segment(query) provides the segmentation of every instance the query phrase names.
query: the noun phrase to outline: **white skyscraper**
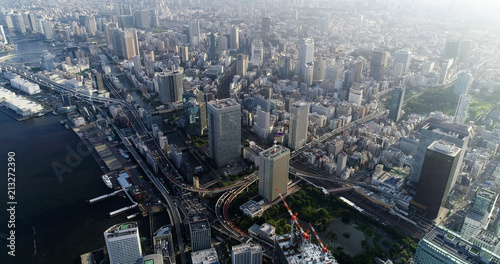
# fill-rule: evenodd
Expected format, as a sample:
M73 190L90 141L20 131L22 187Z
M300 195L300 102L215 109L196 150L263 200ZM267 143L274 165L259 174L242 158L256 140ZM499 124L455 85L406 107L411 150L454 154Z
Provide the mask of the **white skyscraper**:
M409 69L409 67L411 59L411 52L406 50L399 50L394 53L394 58L393 69L395 65L399 63L403 64L403 73L406 73Z
M104 233L104 237L106 244L110 261L111 264L116 264L135 263L138 258L142 257L142 252L139 233L137 223L133 222L129 222L127 223L119 224L115 225L108 229Z
M306 74L306 65L309 63L314 64L314 40L311 38L305 38L301 40L300 44L299 55L299 59L297 67L297 73L301 76L305 76Z
M256 134L260 137L266 139L268 136L271 128L270 125L270 113L265 111L261 108L258 108L257 113L257 122L254 123L253 129Z
M458 123L463 124L465 121L467 117L469 106L471 102L472 96L467 94L463 94L461 95L460 95L458 104L456 109L455 116L454 118L456 123Z
M2 25L0 25L0 35L2 38L1 40L5 45L8 44L8 41L7 41L5 33Z
M309 104L302 102L298 102L293 104L290 110L290 114L291 114L290 118L289 127L289 137L288 146L292 149L297 149L301 147L306 144L307 140L307 134L309 114Z

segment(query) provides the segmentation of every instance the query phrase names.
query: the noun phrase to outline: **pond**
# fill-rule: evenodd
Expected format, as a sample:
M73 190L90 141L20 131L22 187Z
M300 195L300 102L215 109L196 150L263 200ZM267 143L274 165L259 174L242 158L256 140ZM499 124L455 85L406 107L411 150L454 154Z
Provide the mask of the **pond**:
M343 223L340 218L336 218L326 229L324 232L319 233L319 235L323 240L324 244L327 244L333 247L333 248L342 247L344 252L350 256L354 256L365 251L361 245L361 241L365 240L366 238L365 234L361 231L357 229L355 223L347 224ZM331 232L336 235L336 239L332 241L330 235L327 235Z

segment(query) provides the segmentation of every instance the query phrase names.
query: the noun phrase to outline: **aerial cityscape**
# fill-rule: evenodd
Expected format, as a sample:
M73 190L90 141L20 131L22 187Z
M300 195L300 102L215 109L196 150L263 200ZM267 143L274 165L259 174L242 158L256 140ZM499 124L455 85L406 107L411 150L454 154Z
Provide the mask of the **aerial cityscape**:
M422 1L400 0L113 0L109 1L1 0L0 5L0 138L5 204L0 233L2 248L0 263L149 264L349 264L366 263L467 264L500 264L500 153L500 2L458 0Z

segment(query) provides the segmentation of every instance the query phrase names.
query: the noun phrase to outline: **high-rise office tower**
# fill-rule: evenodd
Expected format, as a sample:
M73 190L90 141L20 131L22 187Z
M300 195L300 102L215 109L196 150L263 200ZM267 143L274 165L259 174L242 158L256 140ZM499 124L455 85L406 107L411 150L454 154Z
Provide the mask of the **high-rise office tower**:
M410 62L411 60L411 52L406 50L397 50L394 55L394 60L393 65L395 65L399 63L403 64L403 73L406 73L409 69Z
M293 76L292 67L292 60L290 55L288 54L283 54L285 55L280 55L278 59L279 74L278 76L282 79L288 79L292 77Z
M113 51L114 56L121 58L123 58L122 38L121 36L122 34L122 30L119 28L115 27L111 27L110 29L112 41L112 45Z
M435 65L435 63L430 61L425 61L423 64L421 72L422 76L423 74L424 76L429 74L433 69Z
M150 24L151 27L158 27L160 26L159 19L160 15L160 11L158 10L149 10Z
M427 233L419 243L413 259L413 263L418 264L459 264L482 263L500 263L500 258L498 255L484 249L464 239L459 235L440 226L437 226Z
M239 29L236 25L235 27L231 28L230 39L230 48L233 49L239 49Z
M135 57L134 55L132 62L133 60L133 64L134 70L135 75L139 75L142 72L141 57L136 55Z
M314 82L321 82L325 79L326 69L326 61L327 60L321 59L314 62L313 79Z
M21 14L12 14L11 16L13 24L14 30L16 32L21 34L25 34L26 32L26 27L23 18Z
M461 95L460 95L459 99L454 118L455 122L462 124L464 123L467 117L469 106L471 102L472 98L472 96L468 94L463 94Z
M470 207L467 213L463 223L460 235L465 239L469 240L477 230L487 228L492 218L493 211L496 203L498 199L498 194L490 189L486 188L481 188L483 189L478 189L474 195L472 207Z
M274 200L279 197L276 188L283 194L287 192L287 185L289 169L290 153L289 149L280 145L275 145L263 151L259 155L259 194L269 202Z
M306 68L308 63L314 64L314 40L311 38L305 38L301 40L299 50L299 54L298 63L296 68L296 72L301 76L305 76Z
M96 35L97 31L97 24L94 16L90 16L88 20L87 32L92 35Z
M360 83L362 80L363 75L362 75L364 68L366 64L366 59L362 57L358 57L354 65L354 82Z
M337 163L336 176L339 177L341 176L347 164L347 155L346 155L343 153L342 153L337 156Z
M458 53L460 44L460 41L458 40L447 40L446 43L442 57L444 59L453 59L457 58Z
M437 140L444 140L454 144L462 149L460 156L460 163L462 162L465 151L466 151L470 136L470 129L468 126L451 123L438 123L432 122L425 125L421 130L416 154L415 154L411 172L410 181L414 183L418 182L421 174L422 166L427 148L430 144ZM458 177L458 171L454 178Z
M264 50L262 42L263 41L257 40L253 42L251 48L251 60L253 65L261 66L263 62L264 58Z
M191 240L191 246L193 252L207 249L211 248L211 235L210 224L208 220L200 218L194 218L189 224L189 228Z
M189 59L189 50L188 46L180 46L179 48L179 52L181 60L181 62L186 63Z
M453 93L457 95L467 94L472 84L473 80L472 74L468 72L463 72L458 75L458 76L454 86Z
M244 54L239 54L237 55L236 74L242 76L240 77L244 77L247 71L248 63L248 55Z
M351 88L349 91L348 101L354 103L359 106L361 106L363 94L363 90L361 89Z
M28 15L28 26L32 33L36 33L39 32L38 25L35 15L36 14L30 13Z
M307 133L309 117L309 104L302 102L296 102L291 106L290 113L289 132L288 147L295 150L301 147L307 143Z
M212 32L209 36L210 41L210 45L209 49L208 58L210 60L217 60L218 58L218 54L217 50L218 38L219 40L217 33Z
M91 73L92 81L94 85L94 87L96 87L98 91L103 91L105 90L103 81L102 74L98 72L96 71L98 70L92 70Z
M352 84L354 80L354 70L350 69L345 72L344 77L343 87L346 91L348 97L350 89L352 86Z
M405 96L405 87L397 87L393 89L391 101L390 104L389 114L388 118L394 122L398 122L401 117L402 108Z
M120 27L120 28L124 29L129 28L133 28L135 24L134 23L134 17L131 15L120 15L122 16L118 16L118 23Z
M445 216L440 216L441 208L445 203L446 199L454 184L454 176L460 169L461 164L460 157L461 148L445 141L434 141L427 149L415 197L411 202L411 206L418 213L431 220ZM436 221L440 222L442 219Z
M133 222L129 222L127 223L119 224L115 225L108 229L104 233L104 238L105 240L109 258L111 264L135 263L137 259L142 257L142 252L139 233L138 227L137 223Z
M217 166L222 167L228 163L238 161L241 156L241 107L234 99L229 98L207 102L208 129L209 133L209 153L211 158L214 159Z
M183 88L182 73L177 71L172 72L166 72L156 73L156 79L158 83L159 97L160 101L163 103L178 102L182 100Z
M219 55L223 53L222 52L227 50L228 48L228 39L226 35L221 35L223 34L219 35L217 50Z
M1 37L0 41L5 45L9 44L8 43L8 41L5 34L4 29L2 25L0 25L0 37Z
M270 26L270 18L268 17L263 17L262 20L262 40L264 47L269 47Z
M123 30L122 36L122 40L123 58L129 60L130 60L135 56L139 55L139 47L137 35L137 30L133 28L128 28Z
M194 88L183 93L183 106L184 112L186 133L191 135L198 136L203 135L203 130L207 127L206 108L206 104L203 97L203 92L195 88Z
M137 28L149 28L150 26L150 12L147 10L136 10L138 11L134 11L134 15L135 25Z
M105 23L104 26L103 32L104 32L106 40L106 45L107 43L108 48L113 46L112 37L111 28L116 28L118 27L117 23L111 22L107 23Z
M270 113L259 107L258 106L257 113L257 122L255 122L253 126L253 130L260 138L267 139L268 136L271 129L270 118Z
M12 16L10 15L4 15L4 21L2 21L6 24L4 24L6 28L9 28L10 29L14 27L13 25Z
M54 31L54 25L52 21L48 20L43 20L42 24L43 28L44 35L46 40L51 40L53 39Z
M377 81L381 81L383 77L384 73L384 70L388 63L389 53L384 51L375 51L370 62L370 74L373 79Z
M231 254L232 264L262 264L263 258L263 251L262 247L258 244L251 243L253 244L243 244L237 245L232 247Z
M146 72L146 75L151 78L154 77L155 69L155 65L154 61L151 56L147 56L147 54L144 59L144 64Z
M189 40L190 44L194 46L198 46L200 43L200 30L199 21L194 21L189 23Z
M41 60L41 64L40 66L41 70L46 71L52 71L54 68L55 70L54 60L53 62L52 54L46 50L44 50L42 51Z
M82 15L80 15L79 18L80 26L85 27L87 32L92 35L95 35L97 31L97 25L94 16Z
M303 83L308 84L306 85L310 86L313 84L314 74L314 62L310 62L305 65L303 79L304 77L304 79Z
M439 75L438 84L442 84L446 82L447 81L449 66L450 65L446 62L441 64L441 67Z
M460 42L457 56L460 61L467 61L470 57L471 52L473 48L473 42L470 40L464 40Z

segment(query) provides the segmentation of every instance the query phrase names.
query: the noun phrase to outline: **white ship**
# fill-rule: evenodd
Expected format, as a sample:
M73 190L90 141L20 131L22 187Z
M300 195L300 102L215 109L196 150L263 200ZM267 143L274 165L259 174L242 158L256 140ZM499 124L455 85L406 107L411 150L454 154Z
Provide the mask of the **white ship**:
M104 182L109 188L113 188L112 182L111 181L109 177L109 175L108 177L105 173L103 176L102 174L102 178Z

